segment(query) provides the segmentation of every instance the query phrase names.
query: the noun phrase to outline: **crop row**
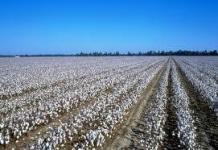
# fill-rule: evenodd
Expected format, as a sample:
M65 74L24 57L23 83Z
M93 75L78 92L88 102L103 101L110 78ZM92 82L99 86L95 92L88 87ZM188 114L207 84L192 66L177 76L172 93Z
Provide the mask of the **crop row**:
M181 59L177 59L177 61L180 66L182 70L185 74L189 80L196 89L196 90L200 92L201 96L210 104L211 108L216 109L217 109L218 99L218 84L213 74L210 70L214 70L210 68L217 68L216 65L216 63L210 64L210 67L203 67L200 65L193 65L196 67L192 67L189 63L184 63L188 60L183 59L185 58L179 58ZM217 75L217 69L215 74ZM206 59L205 62L206 64ZM193 62L192 64L194 64ZM212 67L213 66L215 67Z

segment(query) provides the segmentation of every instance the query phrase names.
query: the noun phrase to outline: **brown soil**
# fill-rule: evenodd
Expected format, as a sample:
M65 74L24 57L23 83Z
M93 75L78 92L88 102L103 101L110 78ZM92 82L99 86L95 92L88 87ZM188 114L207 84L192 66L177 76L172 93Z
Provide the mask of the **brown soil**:
M140 123L140 117L146 106L149 102L151 97L155 91L158 85L160 79L165 69L166 65L165 63L165 65L152 80L147 87L143 92L141 95L141 97L136 105L131 109L129 114L126 116L126 120L119 126L115 132L115 134L109 139L107 141L104 145L102 149L110 150L115 149L124 149L122 148L127 147L131 144L131 140L132 128L134 128L139 121Z
M215 112L207 102L209 101L205 99L201 96L199 91L194 87L185 74L180 67L178 63L174 60L174 61L176 64L178 73L181 80L184 86L190 100L190 109L192 110L192 114L195 120L195 124L198 136L198 138L197 136L198 142L203 148L208 149L218 149L218 119Z

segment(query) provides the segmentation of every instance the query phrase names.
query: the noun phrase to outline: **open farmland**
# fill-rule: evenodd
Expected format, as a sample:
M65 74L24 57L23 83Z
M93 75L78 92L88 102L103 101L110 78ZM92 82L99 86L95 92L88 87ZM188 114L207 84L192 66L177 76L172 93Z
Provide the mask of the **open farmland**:
M196 57L176 57L46 57L12 58L0 58L0 149L90 149L94 148L99 149L214 149L218 149L218 57Z

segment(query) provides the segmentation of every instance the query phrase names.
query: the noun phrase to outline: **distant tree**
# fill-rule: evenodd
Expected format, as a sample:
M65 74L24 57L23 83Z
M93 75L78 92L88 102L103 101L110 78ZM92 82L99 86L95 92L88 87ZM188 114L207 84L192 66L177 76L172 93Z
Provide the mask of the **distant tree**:
M128 51L127 56L132 56L132 53Z
M119 56L120 55L119 51L116 51L115 54L115 56Z

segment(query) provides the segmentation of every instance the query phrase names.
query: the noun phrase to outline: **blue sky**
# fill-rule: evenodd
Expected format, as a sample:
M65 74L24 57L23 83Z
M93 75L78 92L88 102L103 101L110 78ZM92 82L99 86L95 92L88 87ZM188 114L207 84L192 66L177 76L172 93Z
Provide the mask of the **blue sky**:
M218 49L218 0L0 0L0 54L53 54L62 53L66 54L73 53L77 53L81 51L118 51L122 52L133 51L140 51L153 49L156 50L166 50L189 49L197 50L200 49Z

